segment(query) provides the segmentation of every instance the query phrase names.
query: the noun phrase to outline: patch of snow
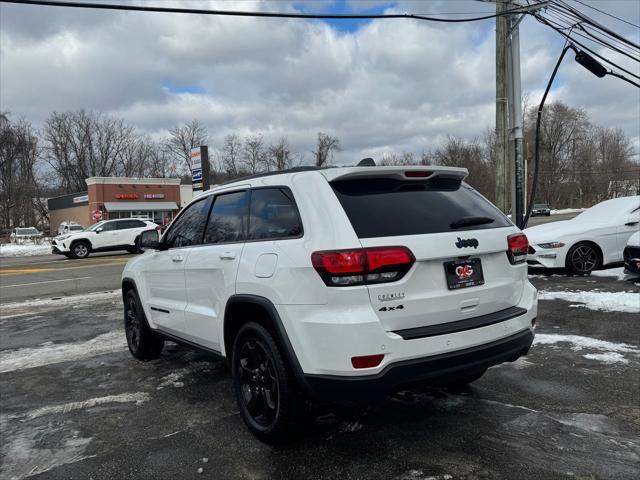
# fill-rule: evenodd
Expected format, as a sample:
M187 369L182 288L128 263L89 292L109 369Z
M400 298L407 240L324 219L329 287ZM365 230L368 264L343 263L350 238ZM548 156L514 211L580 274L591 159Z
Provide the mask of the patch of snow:
M99 355L122 351L127 347L125 335L122 330L117 330L96 337L86 341L80 342L52 344L44 346L23 348L15 350L8 350L0 352L0 373L3 373L70 361L76 361Z
M619 267L613 268L603 270L599 270L591 272L591 276L600 277L611 277L616 278L619 280L623 280L625 277L624 271L624 267Z
M640 295L636 292L618 292L586 291L546 291L542 290L537 293L540 300L562 300L573 303L581 303L587 308L591 310L611 312L617 312L640 313Z
M573 351L579 351L583 349L588 349L624 353L636 353L640 354L640 348L626 343L616 343L584 336L555 334L536 334L533 344L553 345L560 343L571 343Z
M3 312L7 313L13 310L22 310L48 306L61 307L66 307L117 299L121 299L121 290L116 290L112 291L100 292L95 293L51 298L49 299L39 299L22 302L3 304ZM1 320L17 316L18 315L4 315L0 317ZM24 314L33 313L29 312Z
M622 354L615 352L605 352L607 353L595 354L587 354L582 357L589 359L599 361L603 363L610 364L620 363L624 364L628 364L629 362Z
M548 334L537 334L534 340L534 344L547 345L555 345L559 343L570 343L572 351L594 350L602 353L591 353L583 355L584 358L610 364L617 363L628 364L629 360L622 354L629 354L640 355L640 348L626 343L615 343L594 338L574 335Z
M7 257L30 256L47 255L51 254L51 245L48 243L36 244L0 244L0 257Z
M161 382L156 389L159 390L169 386L179 387L183 387L184 383L180 381L184 376L190 373L190 369L186 368L182 368L163 377L162 376Z
M582 212L586 210L586 208L568 208L564 209L552 209L551 211L551 215L557 215L574 213L578 213Z
M0 465L0 478L18 480L44 473L62 465L78 462L96 456L84 454L91 441L91 437L82 438L77 430L70 430L67 426L58 427L48 424L33 427L27 424L21 424L18 431L14 426L2 425L3 437L2 445L3 461ZM55 444L47 448L42 447L43 439L55 439Z
M31 410L23 415L12 416L12 418L23 418L30 420L47 415L65 414L74 411L88 409L97 406L112 403L133 403L140 405L146 402L150 399L150 395L145 392L137 392L133 393L126 393L101 397L91 398L83 401L71 402L63 404L47 406Z

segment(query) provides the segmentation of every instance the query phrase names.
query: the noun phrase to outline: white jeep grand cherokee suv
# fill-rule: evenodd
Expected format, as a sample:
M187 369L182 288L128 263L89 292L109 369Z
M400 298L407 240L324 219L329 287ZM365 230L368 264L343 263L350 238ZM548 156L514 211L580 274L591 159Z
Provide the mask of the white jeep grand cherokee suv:
M128 250L131 254L139 251L138 241L142 232L158 228L158 225L151 221L131 218L131 219L108 220L99 222L81 231L71 231L67 234L58 236L51 241L52 253L65 255L69 258L86 258L93 252L121 250Z
M487 368L525 355L533 342L538 292L527 280L527 238L497 208L461 180L468 174L465 169L432 166L390 167L303 168L245 178L207 191L184 208L159 241L156 231L144 232L140 244L148 252L129 261L122 275L126 335L130 352L139 359L158 358L166 339L207 350L230 360L233 382L241 415L250 430L264 440L277 440L292 432L305 401L372 400L418 382L462 384L477 380Z

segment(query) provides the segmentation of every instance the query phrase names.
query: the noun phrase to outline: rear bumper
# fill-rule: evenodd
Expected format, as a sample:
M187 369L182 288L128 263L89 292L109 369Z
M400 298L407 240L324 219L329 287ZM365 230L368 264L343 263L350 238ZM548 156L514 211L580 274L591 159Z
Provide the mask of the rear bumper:
M365 376L299 375L300 384L310 398L317 401L352 401L377 399L393 393L399 389L420 383L428 383L439 384L454 381L459 378L480 372L492 366L516 360L527 353L535 336L530 328L508 337L489 343L457 351L388 364L380 373Z

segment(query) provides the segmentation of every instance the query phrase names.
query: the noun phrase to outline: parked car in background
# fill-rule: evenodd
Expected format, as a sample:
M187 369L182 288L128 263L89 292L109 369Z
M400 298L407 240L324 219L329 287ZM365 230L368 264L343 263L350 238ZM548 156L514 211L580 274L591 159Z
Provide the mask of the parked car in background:
M575 274L589 274L594 270L609 264L619 263L623 262L623 251L629 239L640 228L640 196L630 196L605 201L590 208L570 220L549 223L524 229L530 244L527 261L530 266L545 268L566 268Z
M247 177L200 194L180 212L159 241L157 231L142 232L141 248L150 250L128 262L123 273L124 326L130 352L137 358L146 360L160 356L166 339L192 345L228 358L240 415L252 433L265 440L279 440L299 428L307 401L334 402L346 400L375 401L414 383L442 383L459 387L479 379L489 367L524 356L533 342L538 293L528 280L526 262L527 238L503 213L463 181L467 169L437 166L373 167L310 168Z
M623 253L625 273L633 275L640 275L640 231L638 231L630 237L625 248Z
M107 220L99 222L84 230L70 233L56 237L52 240L52 253L65 255L69 258L86 258L93 252L123 250L133 253L137 252L140 233L146 230L158 228L154 222L136 219L120 219L118 220Z
M12 243L19 243L30 242L39 243L42 239L43 234L38 230L34 227L26 227L24 228L15 228L10 237Z
M58 235L62 235L67 234L72 232L76 232L84 230L84 227L78 223L73 221L67 222L65 221L60 224L58 228Z
M544 203L534 203L531 214L532 218L534 216L538 216L542 215L546 216L550 216L551 212L551 210L548 204Z

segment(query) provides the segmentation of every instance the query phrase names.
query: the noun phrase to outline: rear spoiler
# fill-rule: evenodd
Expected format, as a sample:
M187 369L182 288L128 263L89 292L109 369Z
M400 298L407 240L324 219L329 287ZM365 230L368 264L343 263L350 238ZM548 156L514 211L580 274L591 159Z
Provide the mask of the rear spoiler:
M397 180L418 181L423 181L427 179L444 178L455 179L461 181L468 176L468 170L465 168L438 166L378 166L374 167L355 167L335 168L319 171L330 182L341 180L364 178L392 178Z

